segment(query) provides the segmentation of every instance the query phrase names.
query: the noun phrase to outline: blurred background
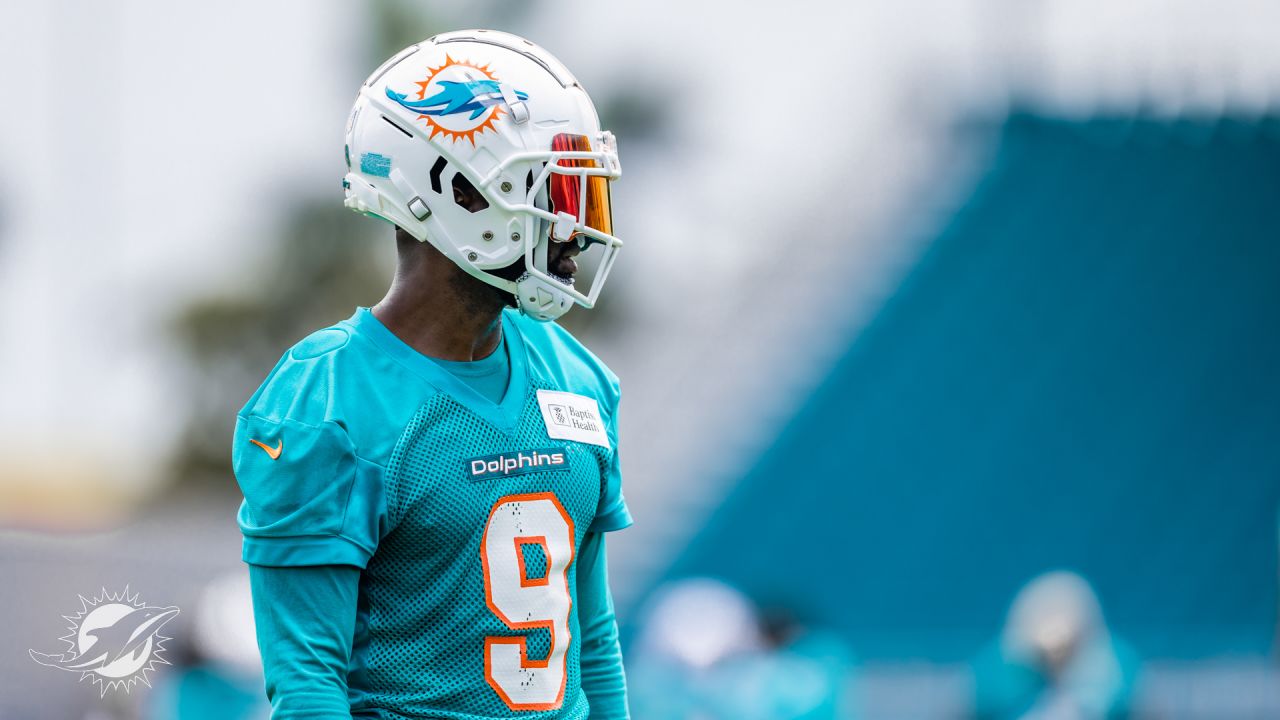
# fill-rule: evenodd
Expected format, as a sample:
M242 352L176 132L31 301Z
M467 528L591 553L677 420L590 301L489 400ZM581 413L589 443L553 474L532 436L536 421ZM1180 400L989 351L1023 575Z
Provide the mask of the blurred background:
M390 229L341 209L342 131L358 83L392 52L443 30L487 26L526 35L560 57L584 83L619 142L625 177L613 188L617 228L627 245L599 308L564 319L623 379L622 451L635 527L609 539L635 718L1280 718L1276 636L1280 476L1280 5L1262 0L959 0L799 0L767 6L706 0L499 3L232 1L209 4L11 0L1 9L0 84L7 109L0 122L0 308L0 719L265 718L234 512L240 499L228 463L233 416L290 344L382 297L395 257ZM27 649L53 653L80 599L128 587L151 604L180 606L154 686L109 694L32 661Z

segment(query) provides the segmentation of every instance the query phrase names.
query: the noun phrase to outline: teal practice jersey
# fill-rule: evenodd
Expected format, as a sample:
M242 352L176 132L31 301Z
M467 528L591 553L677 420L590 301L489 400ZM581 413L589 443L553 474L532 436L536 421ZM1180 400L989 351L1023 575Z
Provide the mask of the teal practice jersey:
M434 361L403 343L363 307L352 318L311 335L288 351L238 416L233 455L235 474L246 499L239 512L245 562L264 566L351 565L362 568L353 655L348 675L349 696L355 717L522 718L586 718L588 702L580 688L575 553L586 533L618 530L632 522L620 488L616 422L619 386L612 372L560 327L505 311L501 321L510 364L510 383L500 403L486 399Z

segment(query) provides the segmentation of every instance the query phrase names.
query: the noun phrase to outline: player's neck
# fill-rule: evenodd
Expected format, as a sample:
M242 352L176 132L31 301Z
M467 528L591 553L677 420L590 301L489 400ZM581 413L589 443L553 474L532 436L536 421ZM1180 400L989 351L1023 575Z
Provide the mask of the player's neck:
M496 349L502 337L501 312L504 305L500 294L496 289L469 275L441 255L438 262L400 263L391 287L384 298L372 308L373 315L405 343L427 356L451 361L469 361L486 357Z

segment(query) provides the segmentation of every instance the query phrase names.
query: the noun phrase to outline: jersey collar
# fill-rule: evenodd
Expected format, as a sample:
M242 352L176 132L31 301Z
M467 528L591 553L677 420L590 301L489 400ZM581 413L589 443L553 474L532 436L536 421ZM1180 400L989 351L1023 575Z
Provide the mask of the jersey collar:
M481 395L431 358L421 353L403 341L373 315L368 307L359 307L348 322L359 335L366 338L400 364L492 425L509 434L515 433L527 394L527 369L525 345L518 328L506 310L501 313L504 340L510 364L508 384L501 401L496 404Z

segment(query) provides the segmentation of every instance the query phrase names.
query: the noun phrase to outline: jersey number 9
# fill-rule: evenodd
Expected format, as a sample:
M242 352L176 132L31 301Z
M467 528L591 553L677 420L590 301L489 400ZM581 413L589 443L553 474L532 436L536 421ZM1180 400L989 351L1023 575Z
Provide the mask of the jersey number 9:
M572 520L554 494L548 492L505 496L497 502L490 513L481 546L486 602L493 614L512 630L547 629L550 635L550 650L545 659L536 661L528 658L527 636L486 636L484 655L486 680L510 709L518 711L546 711L560 708L563 702L567 673L567 651L571 640L569 619L572 603L568 582L568 570L574 558L574 526ZM538 578L527 577L524 545L540 545L546 558L546 575Z

